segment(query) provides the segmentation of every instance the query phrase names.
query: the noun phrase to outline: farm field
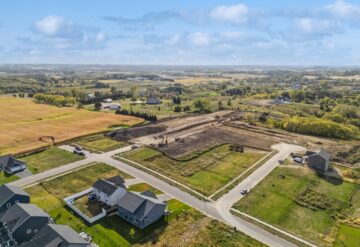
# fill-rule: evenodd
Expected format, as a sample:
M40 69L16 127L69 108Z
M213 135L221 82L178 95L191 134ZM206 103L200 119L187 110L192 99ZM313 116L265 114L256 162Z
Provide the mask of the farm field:
M320 246L332 246L335 239L338 228L337 219L342 219L355 220L355 213L360 201L360 197L356 195L359 189L359 185L337 179L326 179L316 174L308 168L306 168L291 165L277 168L246 196L233 207L264 221L308 240Z
M33 174L41 172L55 168L64 165L78 161L83 159L84 157L80 156L64 150L55 147L36 153L19 159L27 163L29 169Z
M153 149L145 147L140 149L123 154L122 157L132 160L172 178L206 195L210 195L222 187L259 160L266 154L265 152L249 151L245 151L244 153L236 152L230 150L230 145L222 145L200 155L189 161L177 161L172 159Z
M25 189L30 194L32 203L36 204L50 214L54 219L57 224L67 224L78 232L84 231L92 236L94 242L100 246L112 246L116 247L125 246L155 246L162 246L166 245L175 246L179 243L183 243L187 246L218 246L222 247L233 246L251 246L259 247L263 245L247 236L228 227L203 215L186 205L174 199L168 201L168 210L172 213L165 220L165 217L149 227L142 230L135 228L115 215L111 215L97 222L92 225L88 225L70 210L64 206L62 199L67 196L87 188L92 185L97 178L104 178L119 174L126 178L130 177L105 164L98 163L63 176L42 183ZM149 185L141 184L130 187L130 190L138 191L151 188ZM130 235L133 228L135 232L134 236ZM225 233L227 239L222 239Z
M91 152L98 153L107 152L127 146L128 144L124 142L115 141L101 134L97 135L96 135L85 137L75 141L73 144L80 146L85 149Z
M49 145L49 143L41 142L38 138L46 136L53 136L56 142L60 142L82 136L105 131L113 126L128 125L134 125L142 122L142 120L134 117L89 111L72 107L63 107L63 108L42 104L36 104L30 99L23 99L12 97L0 97L0 126L1 130L0 137L0 154L12 153L14 154L31 150Z

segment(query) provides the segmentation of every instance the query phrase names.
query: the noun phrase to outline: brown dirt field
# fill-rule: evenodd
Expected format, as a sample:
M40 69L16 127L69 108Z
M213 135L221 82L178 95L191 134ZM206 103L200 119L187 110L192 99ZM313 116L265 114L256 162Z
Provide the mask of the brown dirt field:
M108 130L112 126L140 124L143 120L135 117L111 114L109 113L93 112L73 107L58 107L47 105L34 103L31 99L22 99L11 97L0 97L0 154L11 153L15 154L29 151L46 146L49 144L39 141L39 137L46 136L54 136L56 143L83 136Z

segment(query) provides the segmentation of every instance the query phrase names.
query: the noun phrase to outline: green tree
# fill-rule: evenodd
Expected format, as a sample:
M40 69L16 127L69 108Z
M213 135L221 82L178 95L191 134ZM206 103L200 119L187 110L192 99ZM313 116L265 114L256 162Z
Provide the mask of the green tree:
M198 110L197 111L202 113L205 112L210 112L210 104L208 100L206 99L199 99L194 102L194 108Z

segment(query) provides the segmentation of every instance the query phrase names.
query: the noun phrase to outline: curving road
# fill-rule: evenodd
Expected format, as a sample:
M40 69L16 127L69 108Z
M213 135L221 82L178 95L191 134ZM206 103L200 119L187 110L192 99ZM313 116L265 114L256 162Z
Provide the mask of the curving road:
M83 160L60 167L24 178L11 183L11 184L23 187L36 183L44 179L66 173L83 166L91 162L104 162L137 178L162 191L170 196L179 200L200 211L208 216L221 221L233 227L267 245L277 247L291 247L295 245L253 224L239 218L231 214L230 210L233 205L242 198L240 191L243 189L251 189L265 178L278 164L278 160L282 160L289 156L291 152L297 152L305 150L302 147L283 143L272 146L279 152L276 154L229 192L221 197L217 202L205 202L183 191L177 187L171 185L162 180L123 162L112 158L113 155L128 151L130 150L130 146L109 152L100 154L91 153ZM68 145L61 148L68 150Z

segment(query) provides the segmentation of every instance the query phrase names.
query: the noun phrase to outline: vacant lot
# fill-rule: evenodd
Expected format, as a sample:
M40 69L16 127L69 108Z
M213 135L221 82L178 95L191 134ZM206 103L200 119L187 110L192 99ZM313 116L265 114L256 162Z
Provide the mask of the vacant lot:
M48 143L40 142L39 138L45 136L53 136L56 142L64 141L70 139L90 134L108 130L111 126L130 125L139 123L143 120L134 117L118 115L107 113L94 112L70 107L65 107L61 108L42 104L36 104L30 99L24 99L5 97L0 97L0 105L2 106L0 110L0 154L9 153L17 153L31 150L48 145Z
M171 213L171 215L142 230L136 228L114 215L109 216L99 221L92 225L88 225L64 205L62 201L63 197L80 191L91 186L97 178L104 178L118 174L129 177L109 166L104 164L95 164L95 165L81 169L70 174L50 180L26 189L31 196L32 203L35 203L49 213L54 219L56 223L68 225L78 232L84 231L92 236L94 242L101 246L121 247L134 245L139 246L185 246L215 246L219 247L236 246L245 246L252 247L263 246L262 244L239 232L235 232L231 228L205 217L201 214L188 206L174 199L168 202L168 209ZM131 190L151 189L151 187L141 184L137 186L132 186ZM92 214L99 208L92 208L86 207L87 213ZM85 205L87 200L85 198L80 204ZM135 236L131 236L132 228L135 232Z
M142 148L122 155L126 158L137 162L176 180L208 196L222 187L263 157L267 153L250 150L243 153L231 151L230 149L230 145L222 145L200 155L192 160L183 162L174 160L151 148Z
M100 134L98 135L97 135L85 137L75 141L74 144L80 146L88 151L98 153L107 152L127 146L128 144L124 142L121 142L115 141L101 134Z
M332 246L336 236L338 219L353 219L356 205L359 205L359 198L354 195L359 189L357 184L338 180L331 180L320 177L310 170L306 168L289 166L290 167L278 167L244 198L235 205L237 209L304 238L321 246Z
M26 162L28 166L32 173L37 173L45 171L83 159L83 157L61 149L57 148L51 148L44 151L34 154L21 158L20 159Z

